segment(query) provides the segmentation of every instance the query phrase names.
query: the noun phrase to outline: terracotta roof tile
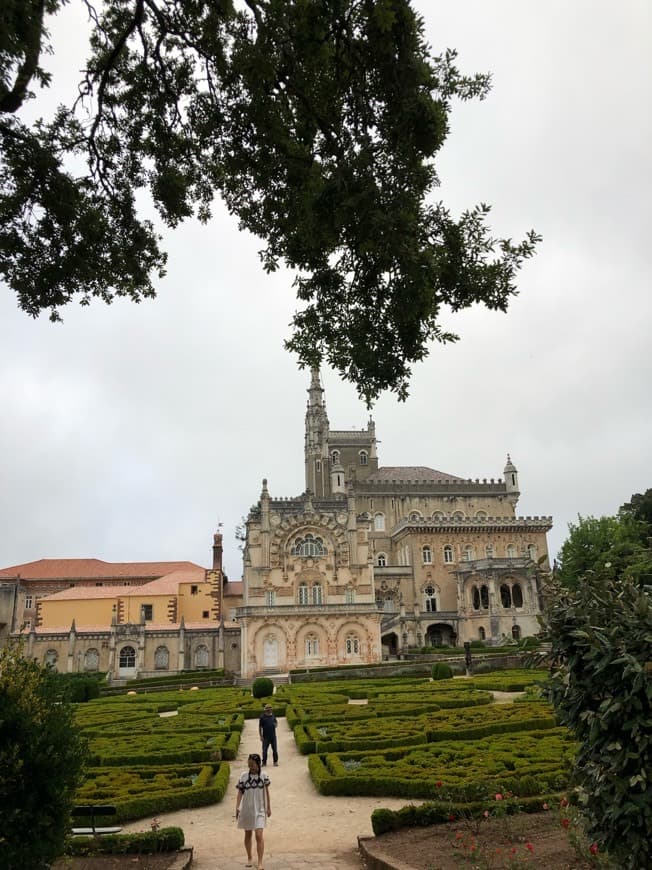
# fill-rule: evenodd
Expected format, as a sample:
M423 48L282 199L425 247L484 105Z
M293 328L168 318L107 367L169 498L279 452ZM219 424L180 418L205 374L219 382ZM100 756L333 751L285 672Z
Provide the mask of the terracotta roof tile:
M0 578L16 578L19 574L22 579L91 579L108 578L117 579L159 577L180 569L187 570L204 569L195 563L188 561L144 562L127 562L113 563L91 558L73 558L71 559L42 559L5 568L0 570Z
M99 586L75 586L44 596L39 600L83 600L150 596L176 594L180 583L192 582L210 589L211 584L205 581L205 570L195 565L192 569L181 569L138 586L125 586L118 583Z

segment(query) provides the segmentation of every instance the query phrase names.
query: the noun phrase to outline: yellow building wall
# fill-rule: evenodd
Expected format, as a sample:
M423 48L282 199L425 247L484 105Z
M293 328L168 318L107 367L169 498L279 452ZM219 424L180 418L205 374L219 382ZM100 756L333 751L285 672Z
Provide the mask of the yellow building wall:
M77 627L85 625L110 625L113 613L113 607L117 602L117 598L85 599L70 599L60 600L43 598L38 601L40 621L41 626L45 628L67 626L72 624L73 618Z
M152 605L152 619L147 621L158 624L170 622L170 616L168 607L170 601L177 597L173 594L167 593L158 595L142 595L126 596L121 599L119 610L119 622L137 624L141 622L141 607L144 605Z
M212 584L206 583L184 583L179 585L179 597L178 601L179 619L183 616L186 622L211 622L219 621L218 608L217 603L212 594L213 590ZM196 591L193 594L193 586ZM209 615L204 616L205 612Z

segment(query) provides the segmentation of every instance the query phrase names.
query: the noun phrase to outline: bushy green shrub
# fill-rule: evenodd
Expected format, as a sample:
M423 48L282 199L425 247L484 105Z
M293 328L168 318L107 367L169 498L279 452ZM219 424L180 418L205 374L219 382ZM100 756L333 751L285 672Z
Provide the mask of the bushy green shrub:
M257 677L252 684L252 693L253 697L258 699L272 696L274 691L274 683L270 678L264 677Z
M431 675L433 680L438 680L451 679L453 676L453 672L451 666L444 662L437 662L432 666Z
M177 827L168 827L157 830L119 834L103 835L99 837L72 837L67 840L64 854L76 856L87 856L95 854L145 854L164 853L176 851L182 848L185 842L183 830Z

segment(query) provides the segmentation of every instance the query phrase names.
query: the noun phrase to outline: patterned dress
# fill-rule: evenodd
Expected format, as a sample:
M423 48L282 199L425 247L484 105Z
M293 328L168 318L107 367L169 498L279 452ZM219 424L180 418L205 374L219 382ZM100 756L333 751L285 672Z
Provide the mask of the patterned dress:
M268 775L264 772L259 775L248 771L241 774L237 783L236 788L243 794L239 810L238 821L238 828L246 830L260 829L265 827L267 816L264 789L271 783Z

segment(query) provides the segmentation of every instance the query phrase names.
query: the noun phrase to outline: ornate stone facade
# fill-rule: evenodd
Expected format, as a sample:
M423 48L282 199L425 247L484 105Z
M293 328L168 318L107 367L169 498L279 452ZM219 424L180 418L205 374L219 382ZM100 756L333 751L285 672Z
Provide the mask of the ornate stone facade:
M515 509L520 495L517 469L508 456L503 479L470 480L422 466L379 467L374 421L361 430L331 430L318 371L312 370L305 426L305 494L293 499L271 499L265 480L260 500L248 516L244 564L244 607L237 612L242 629L242 674L250 676L267 671L378 660L420 647L476 640L496 643L537 633L540 608L540 577L549 566L546 535L552 524L550 517L516 517Z

